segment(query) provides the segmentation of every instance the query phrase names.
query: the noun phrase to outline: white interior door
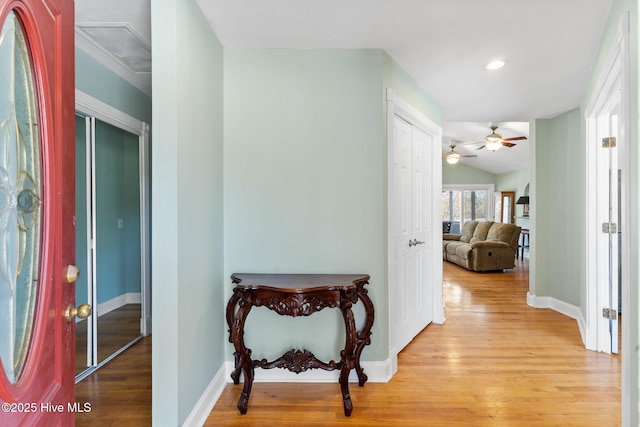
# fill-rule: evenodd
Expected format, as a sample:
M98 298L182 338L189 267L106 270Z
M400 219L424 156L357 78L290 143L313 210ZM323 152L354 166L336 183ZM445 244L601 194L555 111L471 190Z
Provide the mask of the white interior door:
M433 137L416 127L412 127L412 191L411 195L413 244L412 251L413 274L412 298L414 317L412 334L416 335L433 320L433 309L432 298L433 286L429 276L429 268L432 264L430 258L436 255L430 235L435 232L432 228L433 220L430 215L431 209L429 209L432 189L431 148L434 143Z
M433 283L430 279L429 268L432 264L430 259L434 256L432 219L430 213L432 186L431 169L432 153L432 137L399 117L394 117L392 175L392 202L390 206L390 222L392 230L391 273L391 303L394 307L395 317L392 340L397 353L403 348L425 327L433 320Z
M624 142L621 136L620 110L621 94L619 79L610 89L607 96L588 121L589 159L589 227L589 243L588 241L590 291L595 297L593 320L596 333L589 347L605 353L618 353L618 331L619 287L622 269L622 261L620 248L621 236L625 223L621 214L622 194L620 186L621 168L620 156Z
M618 99L614 99L608 110L597 121L597 128L598 140L602 141L599 148L598 163L598 180L600 184L598 190L598 223L602 223L602 231L597 245L598 257L601 261L598 273L598 291L603 302L603 318L598 327L602 329L601 334L604 338L602 345L604 351L610 353L618 353L618 290L620 261L619 252L619 231L621 227L619 211L619 171L618 162L619 158L618 139Z
M395 316L394 329L392 339L398 352L408 344L414 337L411 321L412 316L410 306L411 294L415 284L413 270L413 246L409 246L413 238L411 199L412 191L412 173L411 169L412 143L412 125L395 116L394 125L393 152L393 177L392 192L393 201L390 205L390 222L393 228L392 233L393 238L391 267L392 289L391 296L395 298L390 302L394 308Z

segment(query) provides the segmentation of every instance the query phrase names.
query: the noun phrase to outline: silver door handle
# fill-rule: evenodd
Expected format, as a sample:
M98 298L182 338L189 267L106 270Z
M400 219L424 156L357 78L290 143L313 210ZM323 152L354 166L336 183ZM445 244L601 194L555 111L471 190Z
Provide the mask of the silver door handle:
M418 241L415 239L409 241L409 246L411 247L426 243L423 241Z

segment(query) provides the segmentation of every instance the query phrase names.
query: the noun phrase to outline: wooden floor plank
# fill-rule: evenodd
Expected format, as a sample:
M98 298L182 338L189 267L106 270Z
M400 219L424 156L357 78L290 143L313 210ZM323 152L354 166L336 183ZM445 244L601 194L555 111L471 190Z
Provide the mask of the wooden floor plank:
M91 405L91 411L76 414L76 427L114 426L121 427L138 427L151 425L151 356L152 340L150 336L141 340L76 385L76 396L75 401L82 404L86 402Z

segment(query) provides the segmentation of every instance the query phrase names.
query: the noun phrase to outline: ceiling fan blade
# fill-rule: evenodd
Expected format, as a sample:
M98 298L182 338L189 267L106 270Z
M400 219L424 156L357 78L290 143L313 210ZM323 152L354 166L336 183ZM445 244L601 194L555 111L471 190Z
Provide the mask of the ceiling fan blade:
M504 140L500 143L504 146L510 148L517 145L518 144L507 142L504 141Z
M518 136L520 137L504 138L503 137L503 141L512 141L521 140L525 140L528 138L525 136Z
M475 150L480 150L484 148L485 148L486 144L482 143L484 144Z
M461 158L473 158L478 157L477 155L460 155Z

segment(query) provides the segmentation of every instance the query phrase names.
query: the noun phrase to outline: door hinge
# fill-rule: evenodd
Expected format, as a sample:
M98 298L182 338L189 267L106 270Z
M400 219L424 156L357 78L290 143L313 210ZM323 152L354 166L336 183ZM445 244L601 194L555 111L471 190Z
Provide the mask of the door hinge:
M617 233L617 224L615 223L603 223L602 226L602 232L605 233L609 234L613 234Z
M611 320L617 320L617 311L613 309L605 308L603 308L603 313L602 311L603 318Z
M615 148L616 146L616 137L606 137L602 139L602 147L605 148Z

